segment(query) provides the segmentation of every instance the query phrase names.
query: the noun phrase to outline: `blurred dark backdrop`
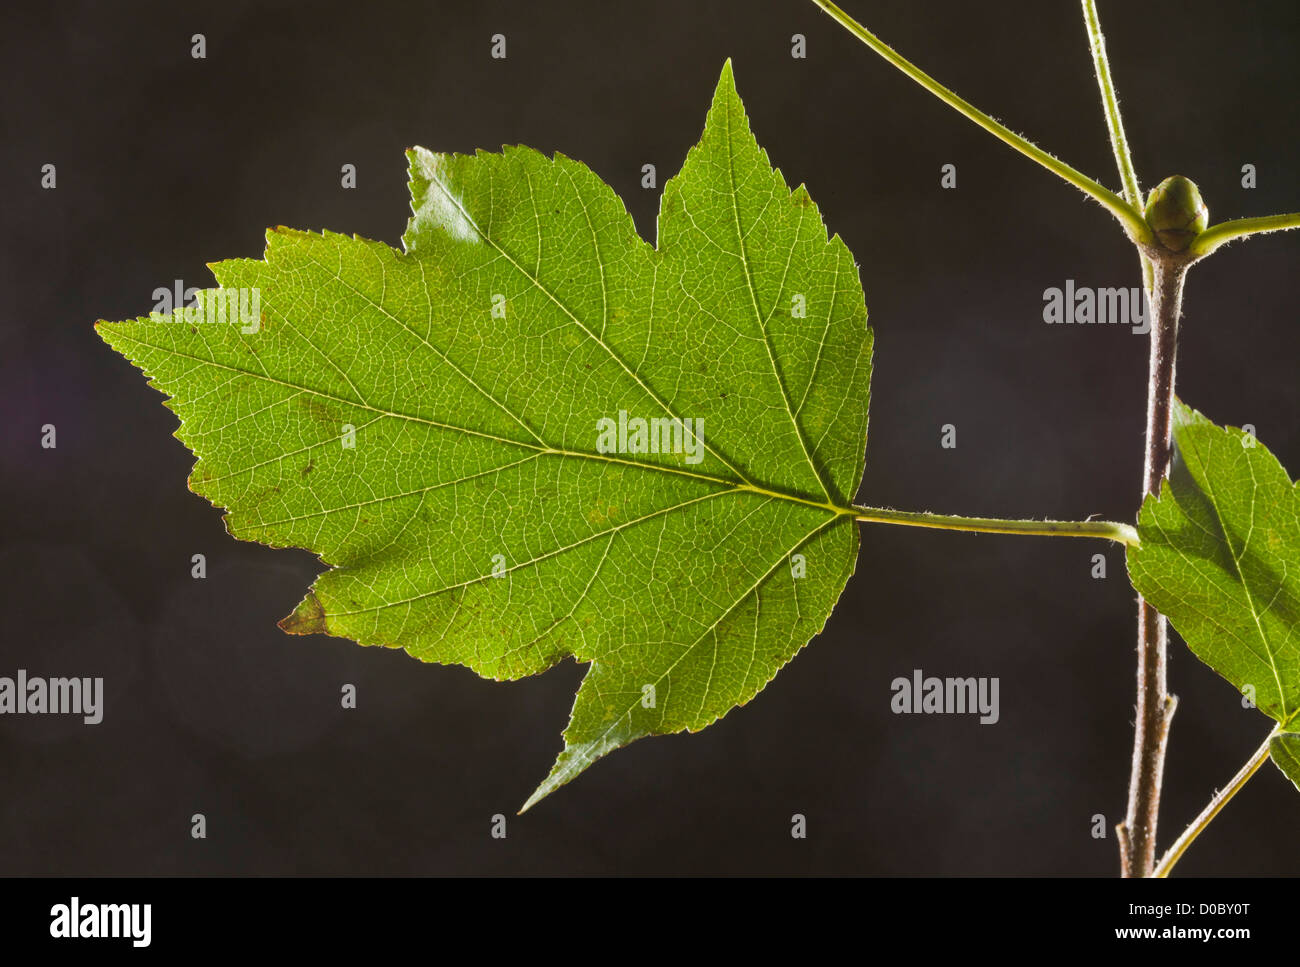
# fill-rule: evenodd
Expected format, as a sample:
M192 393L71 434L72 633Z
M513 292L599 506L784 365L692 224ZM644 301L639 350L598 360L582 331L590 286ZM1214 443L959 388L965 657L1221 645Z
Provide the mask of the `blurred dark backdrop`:
M661 187L698 137L721 62L729 55L756 134L792 185L803 181L858 260L877 343L864 502L977 515L1134 518L1140 486L1147 341L1123 326L1051 327L1040 319L1045 287L1139 285L1136 259L1113 220L1095 204L965 121L862 47L807 1L225 3L6 4L0 15L4 323L0 329L0 675L104 675L108 698L102 725L61 717L0 718L0 873L610 872L1114 873L1116 843L1089 835L1095 813L1110 827L1123 815L1131 744L1135 605L1118 548L1101 542L954 534L865 525L859 566L826 630L756 700L699 735L649 739L616 753L520 819L513 813L551 765L582 669L572 663L514 685L325 637L291 638L276 629L319 569L312 555L233 541L216 510L184 486L193 458L171 434L177 423L139 373L94 336L92 322L147 313L156 286L209 284L206 261L260 254L266 225L353 232L397 245L408 213L403 148L467 151L518 142L580 158L613 185L651 239L660 193L640 188L641 164L656 163ZM1215 220L1300 208L1297 4L1101 0L1113 67L1143 185L1178 172L1199 182ZM1118 186L1077 3L846 0L850 12L965 97L1110 186ZM1179 394L1219 423L1248 423L1293 472L1300 466L1294 282L1300 236L1273 236L1230 247L1191 273L1180 353ZM1269 723L1174 640L1170 688L1181 696L1167 770L1162 842L1167 844L1259 743ZM1184 873L1298 871L1297 792L1267 766L1184 858ZM912 671L1001 678L1001 721L891 714L889 682ZM507 840L489 838L490 815L511 816ZM359 708L340 709L340 685L358 685ZM191 554L207 555L208 579L190 579ZM808 839L791 840L793 812L808 816ZM958 425L958 448L939 447L942 424ZM42 164L57 164L57 190L41 190ZM488 56L493 33L509 38L505 61ZM940 167L957 165L958 188L940 189ZM193 813L206 814L207 840L190 839ZM57 450L40 448L43 423L57 425ZM357 189L339 187L342 164L357 165ZM791 59L792 33L807 35L807 59ZM190 58L192 34L206 34L207 59ZM1258 188L1240 187L1245 163L1257 165ZM1096 552L1106 553L1108 578L1090 577Z

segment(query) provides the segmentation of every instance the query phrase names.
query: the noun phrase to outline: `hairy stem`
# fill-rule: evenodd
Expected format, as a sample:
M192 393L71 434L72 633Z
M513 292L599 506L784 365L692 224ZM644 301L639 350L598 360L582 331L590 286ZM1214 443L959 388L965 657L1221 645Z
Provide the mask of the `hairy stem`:
M1154 866L1158 812L1169 727L1177 699L1167 693L1166 674L1167 627L1164 617L1151 605L1139 597L1137 696L1134 748L1127 814L1120 833L1122 874L1127 877L1149 876ZM1157 494L1167 471L1171 455L1171 428L1177 335L1183 286L1188 263L1185 258L1154 256L1152 262L1154 277L1153 323L1151 331L1144 482L1143 495Z
M1165 878L1187 849L1222 809L1242 788L1268 758L1271 740L1282 731L1280 727L1273 730L1226 787L1216 792L1208 804L1164 855L1151 875L1158 878Z
M910 512L854 505L852 509L859 521L962 531L1028 535L1102 538L1112 540L1126 545L1139 543L1136 530L1130 525L1108 521L1093 521L1013 520L945 515L923 512Z
M1140 187L1132 161L1114 84L1111 76L1105 41L1094 0L1081 0L1084 18L1090 40L1090 48L1113 152L1123 185L1125 201L1140 211L1143 205ZM1153 287L1153 269L1149 257L1139 252L1145 288L1150 301Z
M1140 208L1142 204L1139 185L1132 162L1107 56L1104 36L1101 29L1094 0L1081 0L1085 21L1089 36L1091 52L1113 150L1124 188L1124 198L1135 207Z
M1224 222L1211 226L1197 236L1188 250L1198 257L1209 254L1221 246L1234 240L1256 234L1300 228L1300 213L1291 213L1269 216L1237 219Z
M912 64L885 44L830 0L811 0L846 29L883 58L944 102L993 135L1090 196L1110 211L1121 223L1131 238L1139 244L1151 244L1153 236L1138 206L1127 201L1048 153L976 108Z

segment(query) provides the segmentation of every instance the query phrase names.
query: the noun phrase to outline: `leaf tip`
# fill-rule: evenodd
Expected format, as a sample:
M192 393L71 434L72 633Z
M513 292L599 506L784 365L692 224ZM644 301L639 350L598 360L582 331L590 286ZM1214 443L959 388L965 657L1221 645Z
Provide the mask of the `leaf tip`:
M321 633L328 633L325 611L317 595L310 591L293 612L278 622L278 626L288 634L303 635Z
M1174 441L1181 452L1187 439L1187 431L1202 427L1206 427L1218 429L1216 425L1196 409L1182 402L1182 400L1175 396L1171 416L1171 428Z
M587 768L596 758L611 750L607 748L594 754L581 755L567 740L566 731L566 744L549 773L528 798L519 811L520 816L562 786L566 784Z
M718 88L728 88L734 91L735 85L733 67L733 62L731 57L727 57L725 60L719 76L718 84Z
M548 787L549 779L548 782L543 782L529 797L516 813L516 815L522 815L530 809L538 802L549 794L552 790Z
M418 170L421 164L424 159L434 157L435 153L424 147L417 145L413 145L405 149L404 154L408 162L408 171L413 172Z

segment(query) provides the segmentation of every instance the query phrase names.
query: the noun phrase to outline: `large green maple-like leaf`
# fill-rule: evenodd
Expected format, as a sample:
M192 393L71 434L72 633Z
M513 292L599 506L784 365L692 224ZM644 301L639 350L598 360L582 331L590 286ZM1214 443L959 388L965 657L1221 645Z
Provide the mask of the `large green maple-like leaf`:
M754 696L824 624L854 568L859 538L850 502L863 474L872 340L856 266L839 236L830 237L805 189L789 189L753 137L726 64L701 139L663 193L656 248L642 241L619 198L583 164L520 147L469 156L408 151L413 210L402 251L360 237L271 230L264 260L232 260L212 266L223 293L259 292L261 324L194 324L183 314L99 326L103 338L144 370L182 421L177 435L199 456L189 485L227 512L227 530L240 539L311 549L330 567L282 626L292 633L326 632L507 680L540 672L568 656L589 663L556 764L525 808L610 751L642 736L700 729ZM600 433L621 422L629 426L627 444L612 452ZM639 418L660 440L655 447L637 433Z
M1174 414L1175 459L1159 496L1146 498L1137 523L1141 544L1128 548L1126 561L1133 584L1145 599L1166 615L1196 655L1255 702L1256 707L1290 731L1300 719L1300 491L1277 459L1250 433L1214 425L1201 414L1179 403ZM1295 760L1291 737L1281 735L1271 743L1280 769Z

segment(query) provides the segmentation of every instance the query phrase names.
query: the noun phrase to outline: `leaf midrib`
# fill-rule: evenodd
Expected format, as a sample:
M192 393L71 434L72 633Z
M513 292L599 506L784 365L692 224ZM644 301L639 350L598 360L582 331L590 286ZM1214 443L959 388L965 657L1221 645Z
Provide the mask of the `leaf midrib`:
M539 454L597 461L665 473L716 484L739 493L755 493L823 510L839 516L856 514L854 508L816 500L752 483L746 480L738 481L706 474L701 474L675 467L631 460L617 456L530 443L406 413L386 409L265 374L255 372L139 339L119 330L113 336L143 347L231 372L238 375L267 382L329 401L366 410L384 417L405 420L491 440L506 445L534 451ZM221 475L222 479L255 469L250 467Z
M731 187L730 198L739 249L738 253L755 317L759 329L781 400L801 448L804 458L827 499L831 499L830 490L813 460L801 425L791 407L791 400L773 349L765 320L759 305L740 215L738 199L739 192L736 180L734 161L734 145L731 133L732 118L729 106L722 109L725 123L728 166L728 177ZM798 244L798 232L802 225L803 209L801 209L792 249ZM812 385L811 375L807 387Z

